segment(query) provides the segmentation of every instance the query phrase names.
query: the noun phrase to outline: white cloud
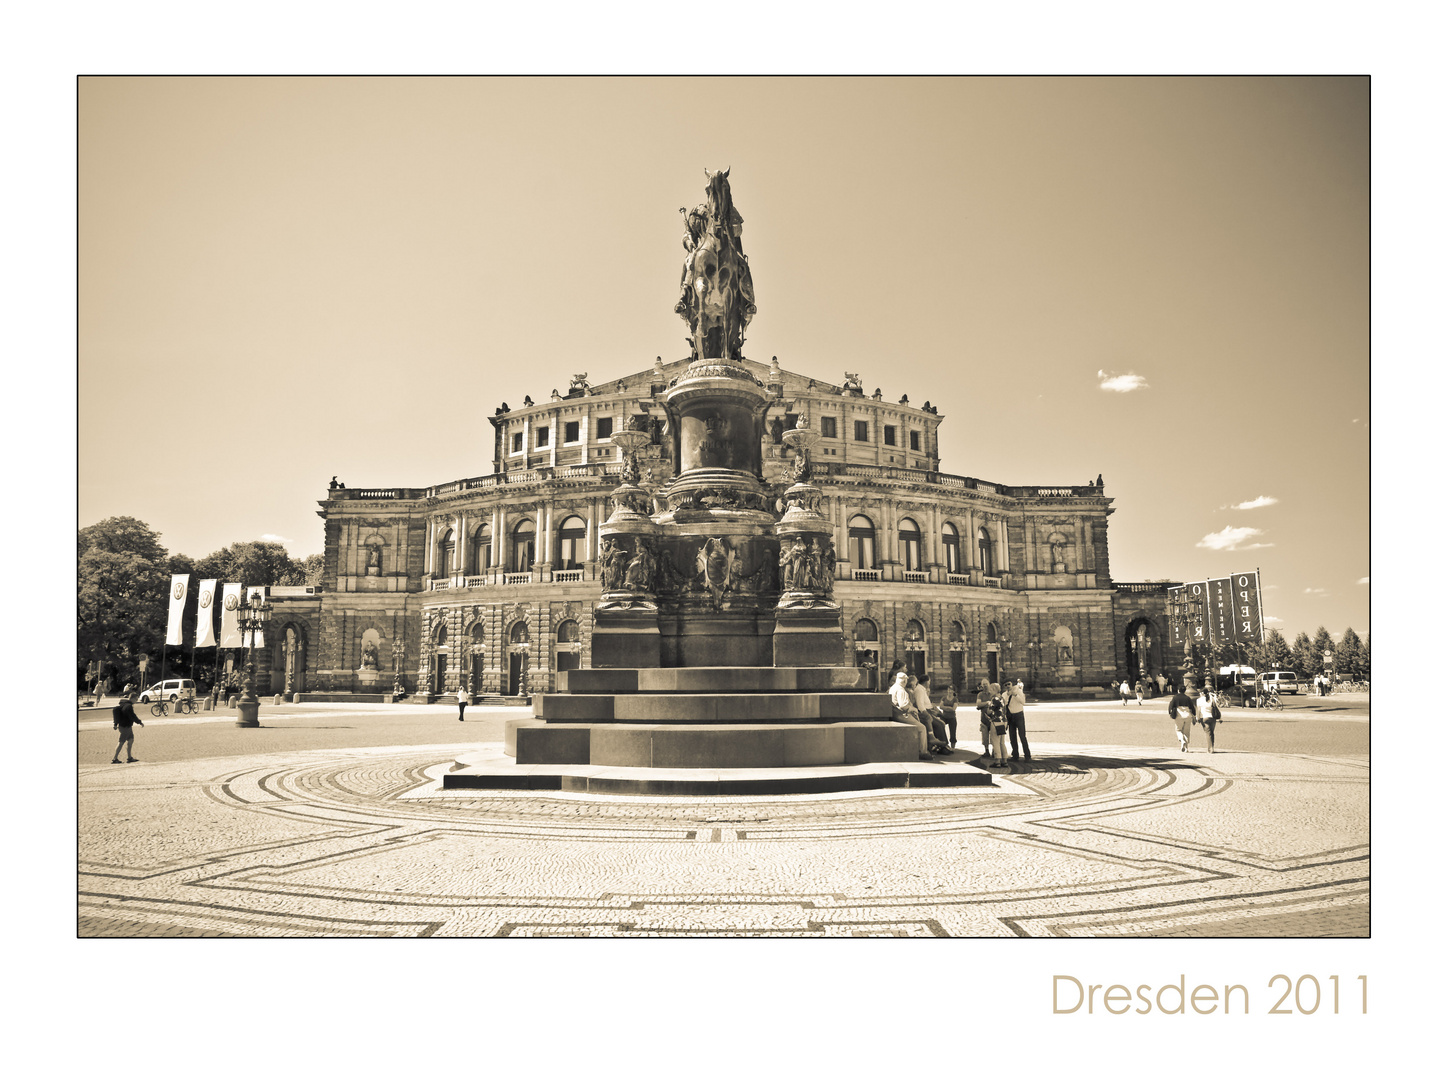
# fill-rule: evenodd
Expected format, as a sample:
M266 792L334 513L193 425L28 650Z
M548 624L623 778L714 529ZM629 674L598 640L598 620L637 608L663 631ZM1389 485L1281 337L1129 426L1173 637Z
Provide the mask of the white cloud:
M1255 528L1227 526L1218 532L1208 534L1196 543L1196 547L1222 551L1247 550L1273 546L1272 544L1259 542L1246 543L1246 541L1263 534L1263 530Z
M1103 370L1098 370L1097 375L1101 389L1109 391L1124 393L1149 387L1144 377L1129 372L1121 375L1110 374Z
M1257 498L1230 506L1229 509L1240 510L1248 510L1260 508L1277 504L1280 501L1275 497L1267 495L1259 495Z
M1282 624L1284 620L1275 616L1264 616L1263 622L1274 624Z
M1323 588L1317 588L1309 587L1304 589L1304 593L1310 595L1326 595L1327 590Z
M1369 585L1369 576L1365 576L1357 580L1357 584L1362 585Z
M291 539L274 534L262 534L260 538L263 541L281 544L285 545L293 543Z

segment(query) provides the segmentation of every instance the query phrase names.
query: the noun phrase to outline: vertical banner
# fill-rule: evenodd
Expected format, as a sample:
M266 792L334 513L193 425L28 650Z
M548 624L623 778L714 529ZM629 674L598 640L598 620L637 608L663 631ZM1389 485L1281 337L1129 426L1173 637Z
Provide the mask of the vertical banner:
M253 586L246 589L246 600L249 607L253 596L259 597L262 603L265 603L267 595L267 586ZM252 632L250 645L254 648L264 648L264 632L258 629Z
M1207 581L1211 617L1209 623L1209 637L1212 644L1220 646L1235 642L1234 629L1234 613L1233 578L1218 578Z
M1234 640L1242 644L1262 644L1265 640L1261 607L1259 574L1255 572L1234 575L1232 579L1233 603L1232 611Z
M221 636L219 644L224 648L240 648L243 644L239 628L237 610L240 605L242 587L240 583L225 583L223 587Z
M172 576L170 592L170 602L165 645L183 645L182 621L190 574L177 574Z
M217 583L215 579L201 581L199 586L198 601L196 647L214 646L216 642L214 631L214 599Z
M1195 613L1188 623L1190 642L1204 647L1208 643L1207 628L1211 625L1210 595L1206 582L1194 582L1185 587L1187 599L1196 605Z

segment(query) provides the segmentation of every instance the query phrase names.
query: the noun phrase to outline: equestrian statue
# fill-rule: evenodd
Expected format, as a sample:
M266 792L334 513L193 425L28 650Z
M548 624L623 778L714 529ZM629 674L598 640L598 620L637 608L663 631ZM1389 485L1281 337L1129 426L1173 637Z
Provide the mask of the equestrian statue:
M741 248L742 217L734 207L728 181L729 169L711 173L706 167L706 201L693 209L679 208L687 226L683 242L686 253L676 311L688 324L692 359L741 359L745 328L757 310L748 260Z

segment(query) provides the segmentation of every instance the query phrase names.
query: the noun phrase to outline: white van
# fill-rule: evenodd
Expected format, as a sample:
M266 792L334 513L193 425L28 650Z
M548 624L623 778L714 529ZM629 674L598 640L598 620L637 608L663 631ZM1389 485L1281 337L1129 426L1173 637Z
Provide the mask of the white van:
M1265 673L1263 677L1264 690L1277 690L1279 694L1289 693L1296 695L1299 691L1299 682L1294 671L1273 671Z
M189 679L169 679L162 682L156 683L142 691L139 698L140 703L146 703L163 698L169 701L173 702L182 697L195 697L195 686L193 681Z

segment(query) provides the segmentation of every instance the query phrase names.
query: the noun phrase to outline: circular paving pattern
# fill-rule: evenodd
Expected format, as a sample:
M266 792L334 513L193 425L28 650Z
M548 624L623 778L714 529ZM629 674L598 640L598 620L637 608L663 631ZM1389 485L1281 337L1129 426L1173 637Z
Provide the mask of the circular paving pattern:
M440 790L453 755L435 747L301 753L81 772L81 934L410 935L1206 935L1318 936L1367 933L1367 769L1365 759L1045 746L998 787L779 797L669 798Z

